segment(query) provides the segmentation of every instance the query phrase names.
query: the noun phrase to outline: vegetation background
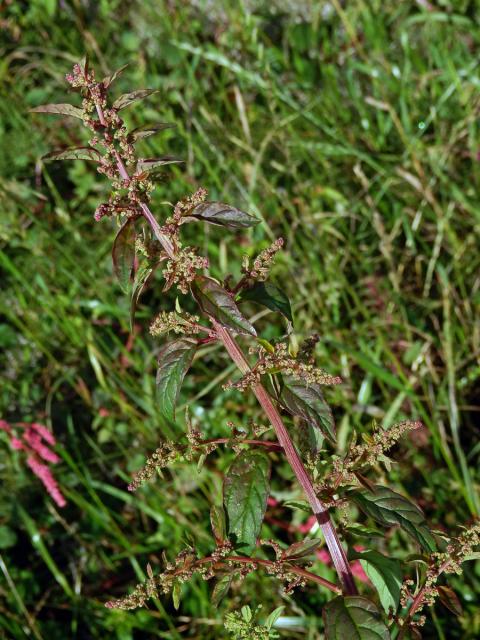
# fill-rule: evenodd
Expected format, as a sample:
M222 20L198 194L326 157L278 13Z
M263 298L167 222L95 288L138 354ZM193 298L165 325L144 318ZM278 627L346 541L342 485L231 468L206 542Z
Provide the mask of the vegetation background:
M230 202L261 217L265 223L237 237L206 228L202 242L216 273L238 272L243 253L256 253L278 234L286 238L286 249L274 272L293 301L298 339L317 331L322 338L316 353L321 366L344 377L346 384L329 392L343 448L354 426L367 432L374 418L386 425L403 418L421 419L426 427L399 446L389 478L396 488L417 500L437 529L452 530L479 514L480 274L478 186L480 182L479 91L480 6L467 0L255 1L4 0L1 4L0 121L0 261L2 293L0 299L0 412L6 421L41 421L53 427L62 461L53 469L69 504L64 510L55 507L5 436L0 432L0 638L223 638L222 615L243 605L263 603L265 614L283 602L286 608L279 622L282 638L322 638L321 607L330 595L314 586L283 599L275 580L258 574L233 590L218 610L210 605L210 584L198 579L184 587L179 612L168 599L133 613L106 610L103 603L145 577L147 561L155 568L163 548L175 553L191 538L203 552L211 547L208 520L209 503L221 501L221 474L231 454L213 456L199 474L193 465L180 465L135 495L126 492L127 479L163 437L180 437L183 426L165 424L153 400L157 345L145 331L153 312L166 307L158 286L152 286L142 299L134 339L129 338L129 304L112 276L110 253L115 224L93 222L93 211L109 187L85 162L42 164L39 158L52 148L85 140L76 122L26 113L37 104L66 101L65 73L87 51L102 74L130 63L114 89L119 93L147 86L161 92L127 114L131 124L162 120L178 126L143 143L145 156L167 151L185 158L185 166L167 171L152 209L163 217L170 203L203 185L212 198ZM237 393L217 391L234 370L222 354L211 349L188 377L181 396L208 435L227 433L226 423L257 416L254 403ZM438 604L425 630L425 638L479 638L479 561L452 583L465 610L459 619ZM278 524L304 522L306 514L271 508L264 533L293 542L297 533ZM286 467L275 465L274 498L301 497ZM284 330L267 315L259 323L268 338ZM316 569L331 578L330 570L318 561Z

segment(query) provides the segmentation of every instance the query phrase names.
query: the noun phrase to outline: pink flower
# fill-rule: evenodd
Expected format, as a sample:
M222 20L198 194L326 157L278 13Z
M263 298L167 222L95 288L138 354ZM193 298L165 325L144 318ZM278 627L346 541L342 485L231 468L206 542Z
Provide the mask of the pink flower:
M64 507L66 502L50 469L43 461L54 464L61 460L56 453L50 449L48 445L53 446L57 443L54 436L44 425L37 423L19 423L15 426L25 428L20 438L15 435L10 424L3 420L0 420L0 429L4 430L9 435L11 448L19 451L23 451L28 454L26 462L29 467L36 476L40 479L48 493L59 507Z
M55 502L59 507L63 507L66 505L66 501L59 489L58 485L51 472L49 467L41 462L36 458L30 455L27 459L27 464L36 476L41 480L45 487L45 488Z

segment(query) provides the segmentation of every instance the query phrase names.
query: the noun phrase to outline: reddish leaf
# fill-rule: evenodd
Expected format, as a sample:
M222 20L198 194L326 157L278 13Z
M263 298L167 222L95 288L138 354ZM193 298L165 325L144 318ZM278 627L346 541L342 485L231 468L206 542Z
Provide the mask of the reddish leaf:
M118 77L119 77L128 66L128 64L125 64L111 74L103 78L102 82L106 90Z
M149 124L138 127L130 132L129 137L133 142L140 139L149 137L163 130L175 127L176 125L172 123L156 123L152 124Z
M128 218L118 232L113 243L112 256L113 268L123 290L127 291L132 278L135 254L135 241L136 235L135 233L134 218Z
M454 591L450 587L446 586L437 587L439 598L442 604L451 612L458 617L462 616L463 610L460 600Z
M41 105L33 108L29 110L30 112L43 113L47 113L65 115L79 118L83 120L83 110L70 104L66 103L59 104L51 104Z
M101 158L101 153L92 147L84 146L80 146L78 147L73 147L55 150L43 156L43 160L51 161L56 160L87 160L99 162Z
M121 95L113 104L112 107L118 111L127 107L134 103L143 99L150 95L158 92L158 90L148 89L141 89L143 90L138 90Z

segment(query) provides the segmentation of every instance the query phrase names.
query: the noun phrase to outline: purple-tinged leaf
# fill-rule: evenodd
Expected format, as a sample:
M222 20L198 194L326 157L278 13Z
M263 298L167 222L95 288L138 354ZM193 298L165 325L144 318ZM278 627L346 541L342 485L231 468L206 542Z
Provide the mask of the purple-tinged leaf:
M149 261L145 260L140 263L140 264L135 274L131 296L130 315L130 329L133 331L136 310L138 303L138 301L150 278L154 270Z
M127 292L131 282L133 273L135 254L135 241L136 237L134 221L136 220L132 217L127 219L116 235L113 245L112 252L112 256L113 268L116 275L123 290Z
M285 550L283 551L282 558L292 560L303 558L311 555L318 547L321 543L321 539L307 539L300 542L295 543L291 545Z
M210 518L212 531L217 545L225 541L227 536L226 531L226 524L225 513L223 507L212 506L210 513Z
M190 367L197 348L197 341L185 337L166 343L160 351L158 359L158 367L156 380L157 388L157 397L162 414L170 421L174 422L176 403L183 380L187 372Z
M374 603L361 596L339 596L328 603L323 610L323 615L325 626L325 640L344 640L348 639L363 640L390 640L390 633Z
M233 578L233 573L229 573L231 574L226 574L219 578L218 578L216 583L212 592L211 600L213 605L217 606L229 591Z
M140 172L147 172L156 170L165 165L183 163L184 161L180 159L170 156L162 156L164 157L142 159L137 162L136 169L137 173Z
M233 330L239 334L256 336L256 331L249 321L242 315L230 293L214 280L205 276L198 276L193 283L192 290L194 296L203 311L214 318L222 325Z
M296 379L291 376L282 375L283 385L279 399L281 405L290 413L298 416L305 420L311 426L317 429L334 443L336 439L335 426L332 411L324 399L320 385L316 383L307 384L305 381Z
M444 606L456 616L459 617L463 614L463 609L460 601L458 597L454 591L450 587L446 586L439 586L437 588L440 601Z
M430 552L436 551L436 542L427 524L424 514L417 506L401 495L384 486L376 486L374 491L369 491L365 489L353 489L347 494L353 501L365 514L384 526L391 526L398 525L413 538L418 541L420 545Z
M103 78L102 82L106 90L118 77L119 77L128 66L128 64L125 64L111 74Z
M49 161L58 160L87 160L96 162L100 161L102 157L99 151L91 147L85 146L81 146L77 147L73 147L55 150L43 156L43 160Z
M153 94L158 92L158 90L150 89L143 89L141 90L137 90L122 95L116 100L114 102L112 106L114 109L118 111L123 109L138 101L139 101Z
M224 503L228 517L228 531L230 536L234 536L237 544L254 547L261 528L266 508L269 491L270 459L261 451L242 451L237 457L236 457L225 476L224 485Z
M38 113L46 113L64 115L75 117L83 119L83 110L70 104L66 103L62 103L58 104L51 104L41 105L33 108L28 111Z
M244 212L229 205L219 202L204 202L195 206L188 214L189 217L203 220L212 224L233 228L246 228L254 226L258 224L260 220L251 214Z
M129 139L134 142L140 139L146 138L156 134L157 133L170 128L174 128L176 125L172 123L154 123L141 126L136 128L129 133Z
M264 306L273 311L279 312L286 317L289 321L293 323L293 319L290 302L288 298L284 292L274 285L267 282L257 282L251 287L242 291L241 296L241 302L246 301L250 301Z

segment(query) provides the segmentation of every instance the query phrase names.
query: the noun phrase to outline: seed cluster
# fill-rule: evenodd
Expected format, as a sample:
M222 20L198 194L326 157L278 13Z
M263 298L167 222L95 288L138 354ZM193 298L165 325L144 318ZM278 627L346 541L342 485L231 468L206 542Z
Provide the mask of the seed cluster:
M308 384L331 385L340 384L342 381L340 377L331 375L310 363L306 363L292 357L288 351L288 345L285 343L277 343L274 347L274 352L267 351L263 346L258 349L259 354L259 358L254 367L247 373L234 383L230 381L224 385L225 389L233 388L243 392L247 389L259 383L265 374L281 371L286 375L291 376L296 379L305 381Z
M438 580L442 574L450 575L455 574L459 576L462 572L462 564L480 546L480 523L477 522L463 531L459 537L451 539L444 552L431 554L431 561L426 573L425 581L421 589L421 600L415 611L416 614L420 613L426 606L432 606L439 595ZM410 590L414 585L413 580L407 579L402 583L401 598L401 604L404 608L414 597ZM423 626L426 617L420 616L416 621L409 620L410 626Z
M325 479L314 487L318 493L357 483L354 471L374 466L380 461L388 462L385 453L396 444L405 433L420 428L423 424L418 421L410 421L406 420L396 424L385 430L375 424L373 433L369 435L364 434L364 444L351 444L347 455L343 458L335 457L332 462L333 472L329 471Z
M154 187L153 181L149 180L147 172L137 172L130 176L118 177L120 162L125 167L130 167L136 163L135 149L124 122L120 116L117 109L108 106L107 97L107 89L104 82L96 82L94 71L80 64L76 64L66 78L73 88L80 90L83 97L82 104L84 124L94 133L88 144L93 148L102 147L103 153L96 171L111 178L113 190L107 202L100 204L95 211L94 217L97 221L106 216L112 216L120 214L127 216L135 216L140 214L140 205L149 201Z
M163 274L165 281L164 291L169 290L175 283L182 294L188 294L190 283L195 279L197 270L206 269L209 265L208 258L202 257L196 255L196 248L187 247L183 249L179 247L174 256L168 258Z
M159 336L165 333L172 331L176 334L192 335L199 334L200 328L198 325L200 318L183 311L182 316L176 312L160 312L152 322L149 329L151 335L155 337Z
M269 275L270 270L272 266L277 252L281 250L284 244L283 238L277 238L268 248L264 250L257 256L253 262L253 265L250 265L250 259L246 255L243 260L242 271L246 276L249 279L260 281L266 281Z

